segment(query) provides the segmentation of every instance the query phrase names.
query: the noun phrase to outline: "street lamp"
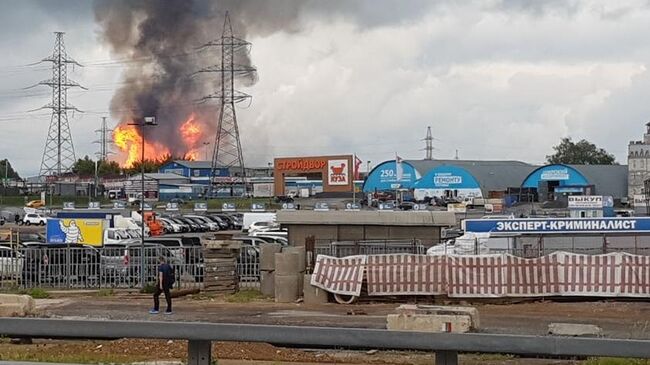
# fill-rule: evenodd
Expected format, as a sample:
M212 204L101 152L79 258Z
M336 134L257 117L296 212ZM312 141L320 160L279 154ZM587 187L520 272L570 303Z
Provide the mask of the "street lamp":
M145 238L145 228L144 207L145 175L145 171L144 167L145 161L145 127L150 126L157 126L156 118L152 116L139 119L137 123L129 123L129 125L135 125L140 127L141 131L141 138L142 142L141 149L141 191L140 202L141 224L141 242L140 265L140 273L141 287L145 288L145 248L144 244Z

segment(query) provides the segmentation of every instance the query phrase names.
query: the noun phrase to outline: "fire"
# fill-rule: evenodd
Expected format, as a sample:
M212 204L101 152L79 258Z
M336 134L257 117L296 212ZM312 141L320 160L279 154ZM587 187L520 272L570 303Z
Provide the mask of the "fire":
M184 159L188 160L193 161L199 160L199 157L200 155L198 150L192 150L185 154Z
M200 122L195 113L191 113L188 117L178 128L178 133L184 146L184 150L179 150L176 146L173 151L170 148L159 142L149 138L148 133L145 139L145 160L159 160L168 156L175 158L182 158L188 160L199 160L201 155L200 153L201 143L204 137L204 127ZM120 154L121 158L120 165L127 168L133 167L133 165L141 160L141 153L142 139L139 127L127 123L123 123L116 127L113 134L114 143L122 153ZM161 125L156 128L162 128Z
M179 130L181 134L182 138L188 149L194 148L200 139L202 135L201 127L198 122L194 113L192 113L186 121L180 126Z
M125 153L126 158L122 165L127 168L133 167L134 163L139 162L142 157L142 153L141 149L142 145L142 139L138 127L133 125L119 125L114 130L113 135L114 143L121 151ZM170 150L166 147L156 142L150 143L145 140L145 160L156 160L163 156L170 154Z

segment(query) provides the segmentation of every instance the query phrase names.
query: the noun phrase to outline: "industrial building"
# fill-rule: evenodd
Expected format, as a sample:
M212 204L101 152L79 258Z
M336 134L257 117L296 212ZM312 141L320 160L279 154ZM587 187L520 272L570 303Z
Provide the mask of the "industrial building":
M518 161L441 160L404 160L399 169L394 159L380 164L371 171L363 187L365 193L402 189L412 191L416 200L438 197L457 198L505 198L507 204L519 201L536 201L541 202L559 200L566 200L567 195L596 195L611 196L618 201L625 201L628 195L627 191L628 187L627 182L628 170L626 165L575 165L553 164L540 166Z
M367 241L416 240L428 246L440 242L442 235L442 230L454 226L456 222L455 214L450 212L436 211L407 211L403 212L383 211L315 211L311 210L293 211L284 210L277 213L276 222L288 229L289 244L293 246L303 246L308 236L314 236L317 244L321 242L348 241Z

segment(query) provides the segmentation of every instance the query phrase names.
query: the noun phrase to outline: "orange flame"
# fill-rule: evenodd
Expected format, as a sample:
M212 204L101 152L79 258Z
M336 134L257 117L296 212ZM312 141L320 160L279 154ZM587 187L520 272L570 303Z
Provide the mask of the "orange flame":
M129 168L133 167L134 163L139 162L142 157L142 138L138 129L137 126L129 125L120 125L115 128L113 134L114 143L126 156L125 160L122 164L123 167ZM156 160L163 156L170 154L170 150L166 147L156 142L150 143L145 140L145 160Z
M130 168L142 159L141 154L142 138L138 126L130 125L125 123L116 127L113 134L114 143L122 153L120 154L122 161L118 161L123 167ZM195 113L191 113L187 119L177 128L185 148L185 152L182 158L189 160L198 160L200 157L200 143L204 136L203 126L198 119ZM145 141L145 160L157 160L172 155L170 148L158 142L148 140L148 137ZM174 151L177 153L183 152L181 151Z
M197 143L200 139L202 135L201 127L197 121L194 113L192 113L186 121L180 126L179 130L181 134L183 140L189 150L193 149Z

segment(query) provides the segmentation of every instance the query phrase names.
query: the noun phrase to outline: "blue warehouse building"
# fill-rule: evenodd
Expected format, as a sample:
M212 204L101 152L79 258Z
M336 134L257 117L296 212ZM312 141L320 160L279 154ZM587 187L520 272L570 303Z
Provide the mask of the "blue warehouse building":
M377 165L369 174L363 186L363 192L368 193L403 189L412 191L415 200L422 201L433 197L462 198L472 197L477 198L504 197L511 203L518 201L546 201L566 199L566 195L598 195L611 196L616 200L626 199L628 168L624 165L575 165L553 164L541 166L518 161L444 160L406 160L402 162L402 177L398 182L396 163L393 159Z
M191 184L202 184L207 185L210 183L211 169L211 161L196 161L174 160L160 167L159 172L162 173L174 173L189 178ZM230 176L229 169L227 168L221 168L216 170L216 176L221 177L226 177Z

